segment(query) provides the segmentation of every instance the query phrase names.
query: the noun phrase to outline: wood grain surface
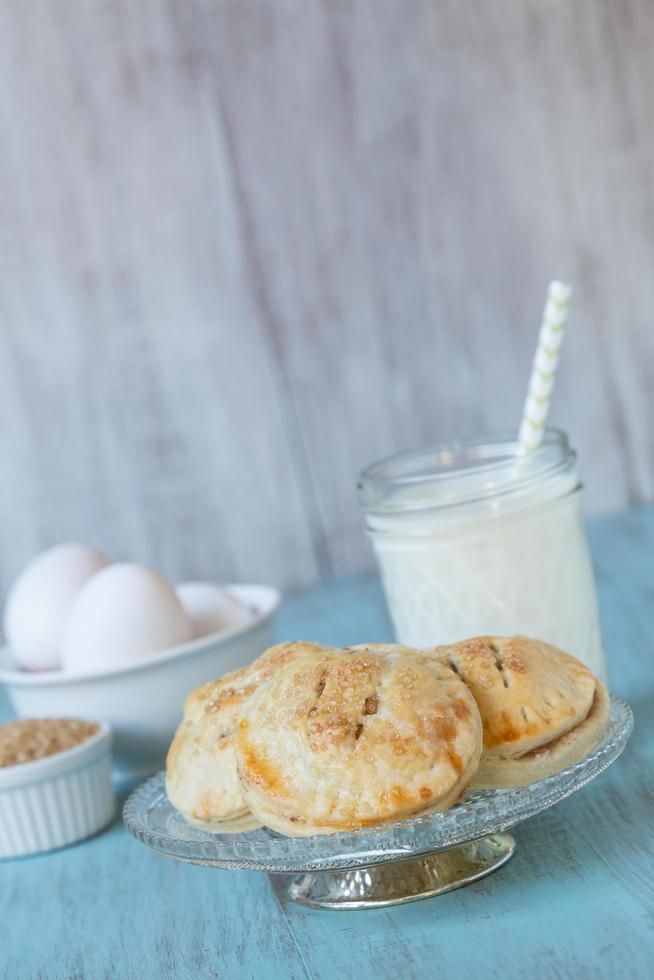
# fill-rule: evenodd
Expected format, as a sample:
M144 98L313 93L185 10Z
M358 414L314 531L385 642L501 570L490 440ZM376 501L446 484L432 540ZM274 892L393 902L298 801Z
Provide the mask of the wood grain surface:
M552 420L568 429L579 452L591 512L609 511L654 498L654 442L650 415L654 369L654 186L651 94L654 81L654 6L647 0L525 0L491 3L481 0L246 0L25 0L0 4L0 514L0 589L39 548L71 537L154 564L170 576L303 583L368 567L372 558L361 531L354 483L361 465L395 449L518 423L547 280L563 276L575 285L574 309L555 397Z
M0 974L8 980L96 980L162 980L166 978L385 980L440 977L473 980L651 980L654 952L654 670L651 572L654 547L654 510L594 522L590 528L614 692L632 703L637 725L623 756L601 777L575 795L516 828L518 850L511 862L492 876L456 892L410 906L367 912L316 912L289 903L264 874L193 867L158 856L131 838L119 823L87 843L36 858L3 862L0 871ZM279 638L310 637L340 645L388 638L390 633L378 582L368 577L344 577L286 601L279 618Z

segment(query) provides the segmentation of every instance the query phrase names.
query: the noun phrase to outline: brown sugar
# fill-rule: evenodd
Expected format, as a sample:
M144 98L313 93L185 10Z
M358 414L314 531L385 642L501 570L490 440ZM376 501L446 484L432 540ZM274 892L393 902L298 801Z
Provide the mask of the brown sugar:
M77 719L25 719L0 725L0 768L24 763L53 755L74 747L97 733L99 729L98 724Z

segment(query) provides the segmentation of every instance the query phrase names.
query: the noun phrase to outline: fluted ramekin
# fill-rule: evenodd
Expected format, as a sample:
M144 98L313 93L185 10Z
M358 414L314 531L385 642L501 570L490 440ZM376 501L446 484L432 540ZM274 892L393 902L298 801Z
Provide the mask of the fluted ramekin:
M105 827L114 817L115 801L111 777L111 732L107 724L99 723L100 730L74 747L40 759L0 769L0 858L18 857L57 849L88 837Z

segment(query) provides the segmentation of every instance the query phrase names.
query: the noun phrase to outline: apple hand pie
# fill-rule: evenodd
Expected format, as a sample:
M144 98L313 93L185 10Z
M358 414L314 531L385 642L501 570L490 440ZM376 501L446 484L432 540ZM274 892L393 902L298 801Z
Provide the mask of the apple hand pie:
M482 720L484 748L473 785L482 788L520 786L543 778L579 761L596 747L607 727L610 709L609 696L604 686L580 661L548 643L520 636L505 638L485 636L435 648L436 657L451 668L468 687L476 700Z
M321 834L373 825L451 806L464 792L476 772L482 746L482 725L473 696L452 670L425 653L395 645L376 644L340 650L320 647L291 661L252 694L242 708L233 743L243 798L253 814L269 828L290 836Z

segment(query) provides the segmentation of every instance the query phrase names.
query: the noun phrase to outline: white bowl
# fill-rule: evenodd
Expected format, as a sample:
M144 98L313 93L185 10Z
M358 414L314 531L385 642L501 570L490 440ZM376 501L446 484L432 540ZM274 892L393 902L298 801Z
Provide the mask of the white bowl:
M111 731L105 723L99 723L101 730L76 746L50 756L0 769L0 858L16 857L48 851L65 846L90 836L106 826L114 817L115 803L111 777Z
M229 585L225 589L255 612L253 620L230 630L212 634L141 659L132 664L92 673L57 671L34 673L17 670L6 647L0 650L0 683L4 684L18 717L100 717L106 719L113 731L115 776L119 781L139 779L162 768L168 747L181 717L184 698L190 690L229 671L245 665L258 656L273 643L273 616L281 601L281 593L274 588L262 585Z

